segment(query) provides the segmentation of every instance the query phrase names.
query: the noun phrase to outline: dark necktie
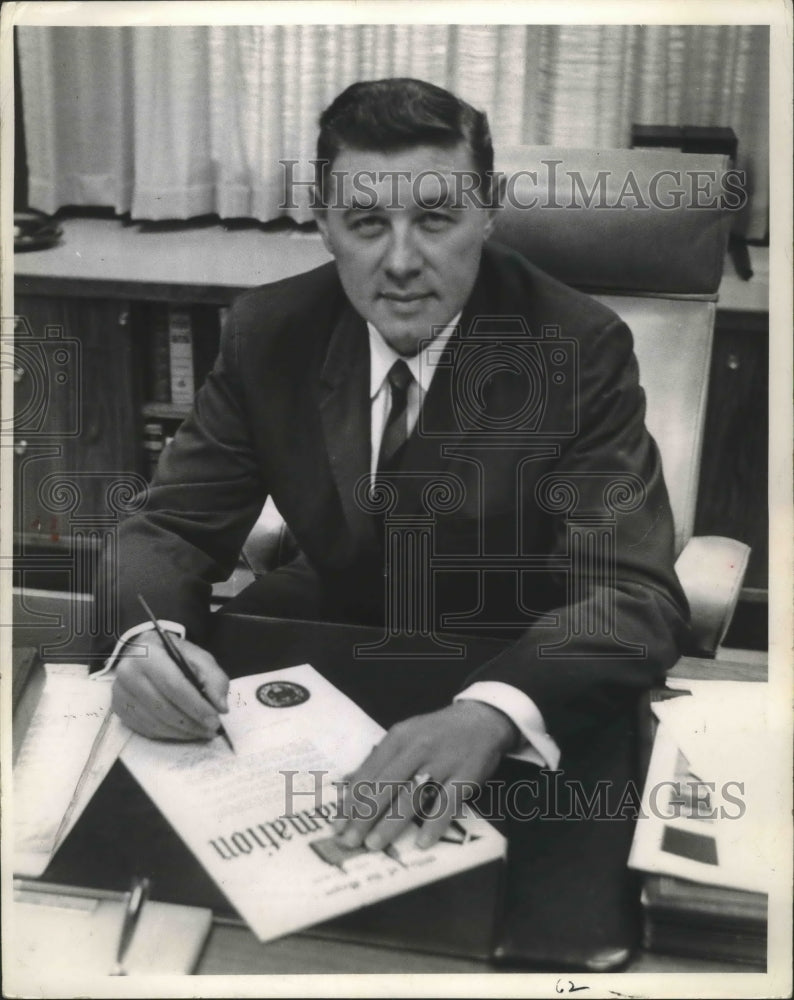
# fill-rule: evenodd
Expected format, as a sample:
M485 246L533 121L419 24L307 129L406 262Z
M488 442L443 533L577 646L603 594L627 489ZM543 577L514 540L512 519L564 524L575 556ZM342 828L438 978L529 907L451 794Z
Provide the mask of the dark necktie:
M387 377L391 390L391 406L382 437L377 468L377 473L386 473L394 471L399 464L403 448L408 436L407 404L409 388L415 379L404 360L398 358L389 371Z

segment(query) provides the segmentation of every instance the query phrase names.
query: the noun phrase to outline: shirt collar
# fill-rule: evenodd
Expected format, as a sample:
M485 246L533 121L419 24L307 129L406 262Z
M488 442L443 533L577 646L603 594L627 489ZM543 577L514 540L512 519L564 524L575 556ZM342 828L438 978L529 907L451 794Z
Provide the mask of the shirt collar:
M402 358L408 366L412 374L424 393L428 391L434 374L440 351L446 344L460 320L462 312L459 312L441 332L417 354L411 357L403 357L388 344L374 325L367 321L370 351L370 399L374 399L381 389L389 371L396 360Z

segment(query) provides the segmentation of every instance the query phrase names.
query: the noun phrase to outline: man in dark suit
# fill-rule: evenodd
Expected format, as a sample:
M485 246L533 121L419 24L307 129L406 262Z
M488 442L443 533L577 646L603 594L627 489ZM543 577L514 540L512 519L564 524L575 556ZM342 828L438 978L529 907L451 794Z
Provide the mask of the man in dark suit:
M586 738L632 704L676 660L688 610L673 569L673 526L658 453L644 426L644 402L628 328L607 308L559 283L516 254L487 244L498 218L493 154L485 116L447 92L416 80L354 84L336 99L320 119L318 225L333 263L243 295L229 312L216 365L198 394L191 414L162 458L144 510L123 524L119 539L121 629L113 707L131 727L153 738L207 738L215 732L225 705L227 678L205 648L211 583L228 575L267 495L272 495L301 551L295 561L257 582L234 606L264 614L403 626L427 632L463 623L516 641L472 676L452 703L394 726L352 778L383 782L376 815L343 818L338 832L346 844L381 847L410 820L410 809L387 811L398 783L429 776L450 790L447 810L423 826L420 843L440 837L457 804L454 789L486 780L507 752L555 769L570 742ZM142 591L206 685L210 705L182 679L152 632L145 633L135 595ZM428 542L409 567L398 528L411 522ZM418 590L427 608L411 605Z

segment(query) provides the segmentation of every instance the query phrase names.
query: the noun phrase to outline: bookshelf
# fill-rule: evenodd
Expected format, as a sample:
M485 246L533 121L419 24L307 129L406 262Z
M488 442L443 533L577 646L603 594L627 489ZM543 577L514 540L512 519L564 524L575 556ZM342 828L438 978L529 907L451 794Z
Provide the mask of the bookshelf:
M14 547L15 585L64 591L86 589L75 567L87 561L80 550L99 548L104 532L116 522L133 490L148 481L159 450L189 411L191 392L174 401L169 380L167 392L154 388L152 367L156 331L166 329L173 314L186 317L192 333L193 388L197 388L211 367L218 346L223 309L244 290L324 264L329 258L317 234L298 231L265 231L258 225L229 228L205 221L177 226L127 225L112 218L63 218L63 239L55 248L15 255L15 328ZM160 441L151 449L155 423Z

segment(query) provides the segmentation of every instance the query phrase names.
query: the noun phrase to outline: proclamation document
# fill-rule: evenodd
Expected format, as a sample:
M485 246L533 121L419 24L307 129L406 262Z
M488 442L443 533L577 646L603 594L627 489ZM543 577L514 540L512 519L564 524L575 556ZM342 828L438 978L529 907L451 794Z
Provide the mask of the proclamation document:
M259 939L265 941L505 856L505 839L483 819L466 809L440 842L427 850L415 847L417 826L412 823L386 851L344 848L334 840L331 825L341 801L340 779L357 765L383 736L383 729L309 665L232 680L229 695L230 712L222 719L236 752L219 737L208 743L155 742L134 734L121 758Z

